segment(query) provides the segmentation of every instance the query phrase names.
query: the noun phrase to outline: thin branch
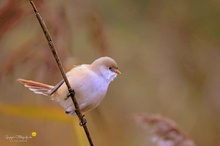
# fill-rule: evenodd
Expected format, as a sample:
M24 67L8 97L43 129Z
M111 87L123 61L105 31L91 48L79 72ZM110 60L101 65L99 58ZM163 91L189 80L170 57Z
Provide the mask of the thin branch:
M71 98L76 109L75 111L80 121L80 125L83 126L85 132L89 142L91 146L93 146L93 143L88 129L86 124L86 120L80 111L79 106L75 97L75 92L71 87L61 63L59 57L57 53L56 48L53 42L46 25L42 17L41 17L32 0L29 0L33 8L37 18L40 24L45 36L47 40L51 51L55 59L60 71L65 82L69 92L68 97L72 97Z

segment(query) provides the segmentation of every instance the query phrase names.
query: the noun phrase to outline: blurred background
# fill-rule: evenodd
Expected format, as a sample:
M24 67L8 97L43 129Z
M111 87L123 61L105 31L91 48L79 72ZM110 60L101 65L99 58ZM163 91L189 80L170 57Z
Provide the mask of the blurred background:
M151 139L150 130L142 128L135 120L135 115L140 113L159 114L175 121L179 128L199 146L220 146L220 34L220 1L214 0L196 0L192 1L186 0L175 1L171 0L164 1L160 0L115 0L111 1L79 0L67 0L63 1L57 0L50 1L42 0L34 0L35 4L48 27L66 71L70 70L75 64L90 63L100 56L110 56L116 60L122 73L111 83L106 97L102 103L97 109L86 114L89 129L96 146L156 146ZM59 82L62 78L50 50L36 17L28 0L0 0L0 7L0 102L0 144L6 146L46 146L51 145L56 146L65 145L84 146L89 145L83 130L78 124L78 118L65 115L64 111L60 105L46 97L34 94L17 82L16 78L24 78L54 85ZM33 131L38 134L25 142L11 142L6 137L20 135L29 137Z

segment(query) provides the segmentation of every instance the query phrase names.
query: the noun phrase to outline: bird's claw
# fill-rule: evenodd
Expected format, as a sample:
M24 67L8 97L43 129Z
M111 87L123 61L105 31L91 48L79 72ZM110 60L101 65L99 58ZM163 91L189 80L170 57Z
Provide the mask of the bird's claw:
M69 93L68 93L66 98L65 99L66 101L69 97L73 97L75 95L75 91L73 90L69 90Z
M81 126L85 126L87 122L87 120L83 117L86 115L83 115L79 124Z

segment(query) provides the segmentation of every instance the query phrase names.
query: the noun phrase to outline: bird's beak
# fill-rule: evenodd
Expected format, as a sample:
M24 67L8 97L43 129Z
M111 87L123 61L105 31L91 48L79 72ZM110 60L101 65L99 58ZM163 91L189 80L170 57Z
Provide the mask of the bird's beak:
M121 72L117 69L112 70L117 74L121 74Z

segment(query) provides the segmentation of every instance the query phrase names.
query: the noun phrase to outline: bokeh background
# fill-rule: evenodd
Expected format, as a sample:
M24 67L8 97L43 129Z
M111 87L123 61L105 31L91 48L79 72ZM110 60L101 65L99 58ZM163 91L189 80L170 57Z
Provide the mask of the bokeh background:
M91 62L101 56L110 56L116 60L122 73L110 86L106 97L100 106L95 110L86 114L89 129L96 146L157 146L151 140L150 131L142 128L135 120L135 115L140 113L159 114L175 121L182 131L193 140L199 146L220 146L220 1L214 0L182 0L178 1L172 0L115 0L109 1L81 0L55 0L51 1L41 0L34 0L36 5L47 25L51 34L66 71L70 70L73 65ZM59 104L43 96L33 94L16 81L17 78L24 78L54 85L62 79L59 71L34 13L28 0L0 0L0 130L0 145L9 146L46 146L50 145L57 146L63 145L86 146L88 143L82 128L78 124L78 118L66 116ZM37 132L36 136L26 142L10 142L5 136L26 135L30 136L32 132Z

